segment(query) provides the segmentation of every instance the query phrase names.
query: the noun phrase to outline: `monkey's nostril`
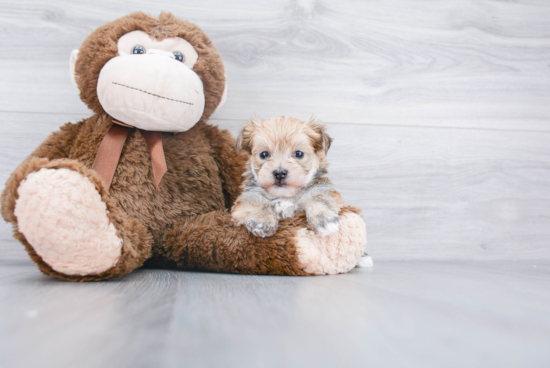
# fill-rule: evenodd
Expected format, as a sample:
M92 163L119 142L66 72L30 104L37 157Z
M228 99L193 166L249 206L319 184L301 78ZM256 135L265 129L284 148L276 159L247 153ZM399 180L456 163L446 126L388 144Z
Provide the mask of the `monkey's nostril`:
M277 181L281 181L287 177L288 171L286 170L282 170L278 169L273 172L273 175Z

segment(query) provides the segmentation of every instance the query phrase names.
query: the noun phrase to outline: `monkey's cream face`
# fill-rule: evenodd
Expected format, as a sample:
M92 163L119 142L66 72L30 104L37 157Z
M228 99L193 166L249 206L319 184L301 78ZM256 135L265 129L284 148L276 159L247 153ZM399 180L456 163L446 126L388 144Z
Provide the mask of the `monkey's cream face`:
M295 195L297 191L310 183L319 169L322 158L315 151L312 138L316 133L302 121L289 117L277 117L265 121L253 131L251 138L251 151L250 166L258 185L273 196L289 198Z
M121 122L144 130L174 132L182 132L188 130L200 120L205 106L205 99L202 80L192 69L198 58L197 52L189 42L178 37L158 41L151 38L147 33L140 31L133 31L122 36L117 43L119 56L112 58L102 68L98 79L97 92L100 103L108 114Z

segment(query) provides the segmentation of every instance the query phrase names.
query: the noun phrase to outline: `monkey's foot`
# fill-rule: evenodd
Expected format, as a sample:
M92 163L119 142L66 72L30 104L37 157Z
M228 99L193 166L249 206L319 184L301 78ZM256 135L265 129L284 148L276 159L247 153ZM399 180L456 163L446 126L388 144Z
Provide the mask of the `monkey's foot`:
M116 265L121 255L122 241L117 235L115 227L109 220L105 203L91 181L79 173L68 169L43 169L28 175L18 188L19 197L16 202L15 209L19 230L36 252L53 270L66 275L90 275L102 273Z
M365 224L359 215L353 212L345 212L340 214L342 221L341 225L338 231L325 237L305 228L299 230L294 238L297 250L299 260L304 271L316 275L345 273L354 268L361 256L365 252L366 242L366 229Z

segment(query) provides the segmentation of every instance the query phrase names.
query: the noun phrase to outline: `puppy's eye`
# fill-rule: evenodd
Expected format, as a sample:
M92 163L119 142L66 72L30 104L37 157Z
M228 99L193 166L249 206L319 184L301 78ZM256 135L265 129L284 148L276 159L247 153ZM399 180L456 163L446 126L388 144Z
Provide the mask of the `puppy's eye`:
M184 54L178 51L173 52L174 55L176 60L180 61L181 62L185 62L185 56L183 55Z
M294 154L295 157L300 159L304 157L304 153L301 151L296 151Z
M132 54L144 54L146 50L145 49L144 47L140 45L135 45L132 50Z
M269 155L270 154L266 151L264 151L260 153L260 158L262 159L266 159Z

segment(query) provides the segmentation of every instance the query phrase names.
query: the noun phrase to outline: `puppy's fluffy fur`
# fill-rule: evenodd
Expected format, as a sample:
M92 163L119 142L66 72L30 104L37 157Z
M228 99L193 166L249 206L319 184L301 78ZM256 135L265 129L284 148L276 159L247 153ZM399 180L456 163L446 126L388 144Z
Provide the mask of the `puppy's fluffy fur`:
M325 131L324 125L312 118L305 122L291 117L278 116L264 121L255 117L246 124L237 140L237 148L248 151L251 155L242 188L243 192L232 207L232 216L239 225L245 225L250 232L259 237L269 237L276 232L279 219L291 217L299 211L305 211L309 225L320 235L326 236L337 231L342 221L338 213L344 204L339 193L335 191L331 182L325 176L327 172L326 155L332 140Z

